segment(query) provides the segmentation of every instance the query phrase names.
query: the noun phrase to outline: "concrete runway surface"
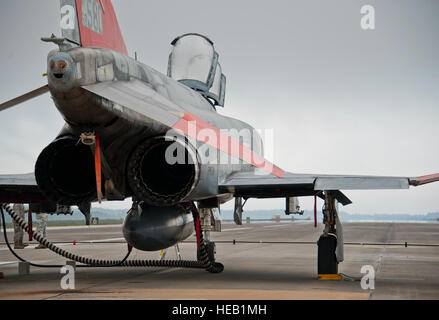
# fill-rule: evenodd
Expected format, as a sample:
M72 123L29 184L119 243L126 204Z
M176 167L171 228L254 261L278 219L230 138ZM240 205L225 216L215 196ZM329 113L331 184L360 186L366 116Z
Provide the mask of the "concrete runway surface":
M339 272L351 277L341 281L317 281L317 241L322 229L322 224L316 230L311 222L289 223L244 224L239 226L224 223L222 233L212 233L212 240L217 241L217 260L226 266L221 274L211 274L203 270L170 268L77 268L75 275L75 290L61 290L60 282L63 275L58 268L41 268L31 267L29 275L18 275L18 265L14 256L10 253L1 236L0 255L0 271L5 275L0 281L0 299L194 299L245 300L338 299L439 299L439 223L344 223L345 261L339 265ZM50 241L63 242L58 245L64 249L84 256L113 260L122 259L126 252L120 225L87 227L48 227L48 237ZM46 249L35 250L36 242L25 249L16 251L25 259L40 264L65 264L65 259ZM365 265L373 266L376 272L375 289L363 290L360 285L361 269ZM196 259L195 236L180 244L182 259L189 260ZM159 259L159 252L142 252L134 249L129 259ZM166 259L176 259L175 248L168 248ZM13 231L8 233L9 240L13 240ZM73 239L80 243L72 245ZM239 241L248 241L257 243L243 243Z

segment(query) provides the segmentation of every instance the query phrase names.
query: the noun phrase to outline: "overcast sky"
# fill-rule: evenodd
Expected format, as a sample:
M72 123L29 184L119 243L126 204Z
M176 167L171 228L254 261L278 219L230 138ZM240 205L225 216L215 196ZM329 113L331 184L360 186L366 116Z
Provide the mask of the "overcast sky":
M139 60L162 72L166 70L171 41L177 36L191 31L205 34L214 41L227 82L226 105L220 113L242 119L258 129L274 129L274 162L286 171L304 173L355 174L415 176L439 172L439 150L437 125L439 117L439 0L360 1L354 0L335 1L317 0L285 1L233 0L211 1L204 0L120 1L113 1L130 56L137 50ZM46 55L55 46L39 41L40 37L59 33L59 0L1 0L0 5L0 34L1 48L0 101L4 101L48 83L41 75L46 69ZM32 172L39 153L57 134L64 122L49 98L49 94L0 113L0 174ZM425 213L439 210L439 183L400 191L346 191L355 204L342 209L351 213ZM373 5L376 13L375 30L363 31L360 26L361 7L366 4ZM284 200L250 200L244 209L266 209L283 208ZM302 198L302 207L312 209L312 198ZM105 207L121 207L129 204L109 203ZM232 208L230 203L223 208Z

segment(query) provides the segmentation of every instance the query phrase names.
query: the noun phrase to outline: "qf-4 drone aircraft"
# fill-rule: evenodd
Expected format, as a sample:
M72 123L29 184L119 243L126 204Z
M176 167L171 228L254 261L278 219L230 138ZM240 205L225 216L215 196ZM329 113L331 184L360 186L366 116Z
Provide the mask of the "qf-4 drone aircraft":
M47 59L47 85L0 105L0 111L48 92L66 122L56 139L42 151L31 174L0 176L0 200L6 209L6 203L28 203L48 208L55 205L77 205L85 215L89 217L90 203L95 201L133 199L133 206L126 218L123 227L123 234L129 244L137 249L151 251L167 248L189 237L196 228L199 251L202 246L205 253L199 254L199 259L214 261L215 248L209 237L209 231L220 231L219 206L235 197L235 222L241 224L243 199L254 198L286 198L287 213L298 213L297 197L306 196L321 197L324 201L324 231L318 242L318 274L336 274L343 257L342 228L337 215L338 201L344 205L352 203L340 190L379 189L405 189L439 180L439 174L416 177L351 176L287 173L264 159L262 140L253 128L244 122L218 114L215 107L224 107L226 78L223 74L212 41L199 34L186 34L175 39L172 44L167 76L128 56L112 4L110 0L61 0L61 21L62 37L41 38L58 45L58 49L51 51Z

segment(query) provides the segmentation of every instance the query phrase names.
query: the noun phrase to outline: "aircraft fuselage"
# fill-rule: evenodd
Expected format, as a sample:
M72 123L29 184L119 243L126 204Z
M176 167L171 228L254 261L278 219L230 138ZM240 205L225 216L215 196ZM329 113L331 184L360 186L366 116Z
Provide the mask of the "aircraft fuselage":
M241 121L218 114L209 101L197 92L173 79L131 58L111 50L98 48L76 48L66 51L53 50L48 56L48 83L55 105L67 123L56 139L65 138L78 139L82 133L91 132L98 134L106 167L106 180L112 180L106 187L115 189L107 193L107 199L120 200L133 195L133 188L127 184L129 159L138 146L149 139L168 136L171 130L175 135L175 127L186 112L215 129L206 134L212 139L219 139L214 143L204 143L202 139L195 138L186 142L196 155L196 176L190 187L185 190L186 194L177 196L173 199L163 199L162 203L171 200L170 203L214 197L218 195L218 181L237 171L252 171L255 167L242 160L242 151L231 150L234 146L219 147L220 137L211 138L212 134L229 137L238 142L253 154L263 159L262 140L251 126ZM162 122L159 113L155 119L146 115L154 110L137 110L127 109L113 101L105 99L86 90L82 87L103 83L110 84L114 81L131 83L134 88L136 83L141 84L136 90L142 92L142 86L147 86L153 94L182 108L185 112L166 114ZM36 170L38 182L38 170Z

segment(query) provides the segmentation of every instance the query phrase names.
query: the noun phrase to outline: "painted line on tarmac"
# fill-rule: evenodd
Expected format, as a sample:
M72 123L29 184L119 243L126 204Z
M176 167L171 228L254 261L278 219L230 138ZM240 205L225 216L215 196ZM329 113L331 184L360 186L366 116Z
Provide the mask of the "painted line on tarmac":
M45 229L50 230L60 230L79 229L88 229L92 230L102 228L121 228L122 226L122 224L111 224L107 225L99 225L85 226L87 225L81 226L83 225L77 226L49 226ZM14 229L12 228L7 228L7 232L14 232Z
M88 244L97 243L102 243L114 241L126 240L123 238L107 238L109 239L90 240L80 240L78 244L84 243ZM73 241L72 241L68 243L60 243L54 245L58 246L64 246L73 245ZM28 249L32 249L36 247L38 245L29 245L24 249L22 250ZM0 248L0 251L10 251L8 250L10 249L5 246L4 248Z
M375 281L385 280L383 281L424 281L427 279L423 278L397 278L381 277L377 277L376 276Z
M183 269L181 268L171 268L173 269L168 269L155 272L153 273L158 274L164 274L172 272Z
M234 231L239 230L243 230L254 229L252 228L234 228L230 229L223 230L220 232Z
M57 230L76 229L90 229L90 230L102 228L121 228L122 226L122 224L117 224L115 225L102 225L84 226L70 226L52 227L47 227L47 230Z
M282 227L288 226L290 225L272 225L268 226L262 226L265 228Z
M82 243L98 243L114 241L126 240L123 238L107 238L109 239L92 240L80 240L77 242Z
M9 251L9 249L5 244L5 247L4 248L0 248L0 251ZM31 249L36 247L38 245L30 245L25 248L26 249ZM21 249L19 250L23 250L25 249ZM13 246L13 244L10 245Z
M21 261L0 261L0 266L3 266L17 264ZM45 260L31 261L27 260L30 262L34 264L40 264L49 263L54 260Z

